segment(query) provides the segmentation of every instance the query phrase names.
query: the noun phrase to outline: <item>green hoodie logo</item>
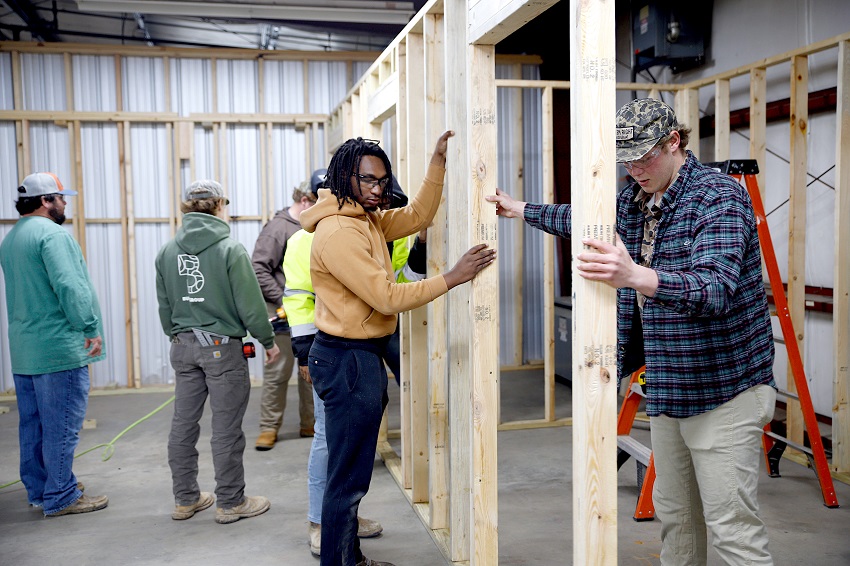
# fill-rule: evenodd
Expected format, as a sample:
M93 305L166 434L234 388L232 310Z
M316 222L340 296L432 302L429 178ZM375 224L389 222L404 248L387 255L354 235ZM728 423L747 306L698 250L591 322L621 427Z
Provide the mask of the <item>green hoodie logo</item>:
M199 268L199 260L197 256L186 254L181 254L177 256L178 262L178 274L191 279L187 279L187 283L188 293L193 294L197 293L203 288L205 281L204 277Z

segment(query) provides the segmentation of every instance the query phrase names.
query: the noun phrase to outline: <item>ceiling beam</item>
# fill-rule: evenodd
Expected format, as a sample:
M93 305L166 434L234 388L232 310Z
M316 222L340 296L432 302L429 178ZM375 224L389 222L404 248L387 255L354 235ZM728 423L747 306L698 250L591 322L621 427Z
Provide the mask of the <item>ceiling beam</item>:
M122 13L122 12L215 18L261 19L291 21L346 22L405 25L414 14L414 4L410 2L331 0L319 3L318 0L288 0L285 5L276 4L208 3L181 1L147 0L77 0L78 8L83 11Z
M38 11L31 2L15 0L3 0L26 25L30 34L44 41L50 41L57 42L61 41L60 37L56 34L55 22L50 22L45 20L39 15Z

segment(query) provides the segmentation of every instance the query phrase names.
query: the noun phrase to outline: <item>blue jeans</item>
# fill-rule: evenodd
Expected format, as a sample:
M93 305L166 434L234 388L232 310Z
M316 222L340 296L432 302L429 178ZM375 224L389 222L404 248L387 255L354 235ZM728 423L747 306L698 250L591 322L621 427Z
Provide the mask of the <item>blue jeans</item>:
M390 335L387 344L386 350L383 356L384 360L395 377L396 382L400 387L400 375L401 371L400 364L400 327L398 324L394 333Z
M89 374L87 365L76 369L37 375L14 374L19 416L20 467L21 480L27 491L29 503L36 506L42 506L46 515L54 514L76 502L82 494L77 488L77 479L72 470L74 452L79 442L79 432L82 427L87 408L89 385Z
M387 403L387 375L381 357L386 347L386 339L360 340L337 338L319 331L310 352L309 367L315 390L324 403L326 437L329 456L327 470L327 483L323 500L322 519L321 566L355 566L362 558L357 532L358 528L357 515L360 500L368 492L375 458L375 449L383 411Z
M321 524L322 504L327 481L328 449L325 432L325 418L324 403L313 388L314 414L315 418L314 433L308 463L308 489L309 499L308 520L314 523Z

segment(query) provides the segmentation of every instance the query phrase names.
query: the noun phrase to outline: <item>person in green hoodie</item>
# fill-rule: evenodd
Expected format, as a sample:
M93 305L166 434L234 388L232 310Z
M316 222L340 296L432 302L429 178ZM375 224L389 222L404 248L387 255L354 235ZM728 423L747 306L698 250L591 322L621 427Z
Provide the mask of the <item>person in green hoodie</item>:
M174 239L165 244L156 257L156 283L161 323L165 333L172 341L170 358L175 374L175 406L168 446L168 456L175 500L174 520L183 520L212 505L214 499L211 493L201 492L197 481L199 424L206 398L210 397L212 434L211 443L216 481L215 496L218 500L215 522L224 524L259 515L270 509L269 499L261 496L245 496L243 456L246 443L242 423L249 399L250 385L247 361L243 355L242 340L248 331L266 348L266 363L273 362L280 356L261 290L246 249L231 237L228 224L222 219L224 208L229 203L217 181L205 180L193 183L186 189L182 206L183 222Z
M9 328L10 356L19 416L20 474L31 505L42 510L49 517L97 511L108 506L108 497L85 495L72 470L74 452L86 412L90 382L88 365L105 358L102 322L98 300L79 246L64 227L66 196L75 196L77 192L63 187L57 176L51 173L34 173L26 177L17 189L16 209L21 217L0 244L0 260L4 275Z

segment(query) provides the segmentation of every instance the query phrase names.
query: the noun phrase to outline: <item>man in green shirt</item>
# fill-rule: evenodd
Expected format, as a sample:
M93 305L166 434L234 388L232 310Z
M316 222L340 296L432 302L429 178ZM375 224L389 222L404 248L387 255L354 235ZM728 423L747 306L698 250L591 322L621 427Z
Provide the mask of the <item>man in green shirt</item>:
M103 335L99 304L79 246L61 225L65 220L65 197L76 195L75 191L65 189L53 173L35 173L26 177L17 189L16 208L21 218L0 244L0 259L5 279L11 361L19 412L20 472L31 505L41 508L48 517L97 511L108 506L108 497L84 495L72 469L73 457L87 408L89 381L88 364L104 359Z
M230 237L229 225L223 220L224 208L228 203L219 182L208 180L195 182L187 188L181 207L183 222L174 239L165 244L156 257L156 287L162 328L172 341L170 358L175 374L175 406L168 446L168 457L172 475L175 501L174 520L184 520L213 504L213 494L200 491L197 480L199 425L206 398L210 398L212 435L211 444L215 472L217 505L215 521L224 524L265 513L270 507L269 499L261 496L245 496L243 457L245 445L242 423L249 399L250 385L247 361L243 355L242 339L248 330L266 349L266 363L273 363L280 354L258 282L245 247Z

